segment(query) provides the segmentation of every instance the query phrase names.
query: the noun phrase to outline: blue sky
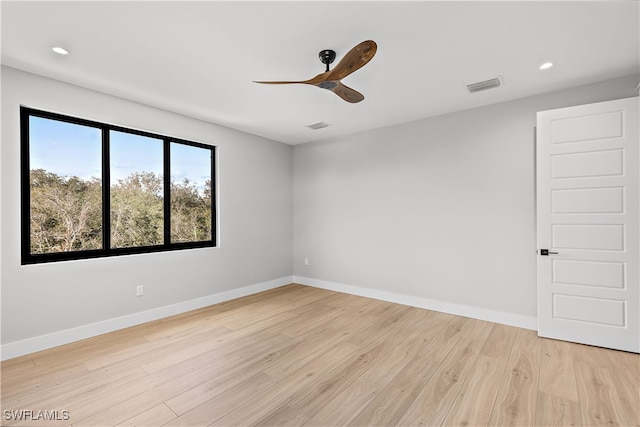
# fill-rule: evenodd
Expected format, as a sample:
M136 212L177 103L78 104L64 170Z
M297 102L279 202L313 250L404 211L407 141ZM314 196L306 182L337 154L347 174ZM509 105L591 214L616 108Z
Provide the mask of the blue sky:
M95 128L31 116L30 121L30 169L44 169L62 176L76 176L84 179L101 178L101 131ZM111 181L114 183L134 172L153 172L159 175L163 175L162 156L162 144L160 140L138 135L112 131L110 137L111 161ZM202 188L210 173L210 163L209 150L175 143L171 145L171 160L172 180L182 181L185 177Z

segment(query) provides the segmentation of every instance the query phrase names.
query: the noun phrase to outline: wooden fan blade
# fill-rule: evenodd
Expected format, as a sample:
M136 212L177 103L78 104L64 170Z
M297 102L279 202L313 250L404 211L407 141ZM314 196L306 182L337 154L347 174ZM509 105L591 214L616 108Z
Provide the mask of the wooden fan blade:
M345 85L340 82L338 82L336 86L332 89L328 89L335 93L344 100L351 103L357 103L363 100L364 96L360 93L349 87Z
M307 81L253 81L254 83L265 84L271 84L275 85L286 84L300 84L307 83Z
M318 74L318 75L310 79L303 81L253 81L254 83L265 84L304 84L319 85L317 84L324 81L328 79L327 78L328 72Z
M340 80L367 64L373 57L377 50L377 45L373 40L368 40L358 44L347 53L333 69L327 73L326 80Z

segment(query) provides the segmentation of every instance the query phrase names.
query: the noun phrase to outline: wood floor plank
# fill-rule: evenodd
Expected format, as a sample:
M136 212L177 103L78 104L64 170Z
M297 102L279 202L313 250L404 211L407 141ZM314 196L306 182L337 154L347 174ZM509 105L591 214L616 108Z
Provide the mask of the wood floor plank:
M494 324L492 329L480 352L480 355L507 362L514 342L517 334L518 328L506 325L498 324Z
M380 390L377 395L349 424L355 426L366 426L370 425L381 426L395 425L426 384L436 371L439 365L438 361L451 351L460 338L462 329L459 322L464 323L468 320L435 312L430 318L429 326L425 329L423 339L430 344L423 347L392 381ZM459 332L454 335L450 334L453 329Z
M318 304L310 307L305 307L304 310L294 310L297 314L296 321L289 322L289 324L279 329L279 333L293 337L299 337L306 334L312 333L320 327L325 327L336 319L340 318L345 314L344 310L334 307L322 304Z
M166 358L174 357L175 353L180 351L185 348L203 352L215 346L220 338L231 335L232 330L219 326L214 329L173 342L148 341L142 344L133 346L128 349L124 349L110 353L104 355L84 362L84 365L91 371L115 365L141 366L147 362L150 364L159 364Z
M353 312L358 311L370 304L372 304L372 299L360 296L352 295L346 295L342 293L332 292L331 294L327 294L322 300L322 303L333 307L349 309L349 311Z
M160 320L104 334L65 345L42 351L41 351L28 356L33 358L35 365L44 369L53 368L58 368L88 360L92 360L105 354L112 353L119 350L142 344L146 341L143 334L161 330L164 326Z
M106 369L92 372L84 376L80 376L70 380L66 377L62 383L66 386L62 389L58 389L57 384L44 384L37 391L11 398L3 395L3 402L9 407L15 409L26 409L38 407L51 408L59 408L66 407L67 403L82 398L87 395L105 390L143 378L148 375L144 370L139 367L136 367L125 370L111 370Z
M553 395L540 391L537 398L536 417L535 425L542 426L548 426L553 427L558 426L562 427L569 426L584 426L580 413L580 406L578 402Z
M119 427L154 427L161 426L174 419L178 416L170 410L166 405L160 404L144 412L117 425Z
M393 327L406 315L409 313L409 307L395 304L383 315L376 316L360 315L351 318L351 323L360 323L360 319L372 319L372 322L369 327L364 330L359 330L362 332L352 333L348 340L352 344L362 348L366 346L371 342L378 338L379 335L384 335L387 329Z
M491 329L492 324L477 320L472 320L471 324L452 351L440 365L434 374L398 422L397 425L441 425L444 421L462 384L463 380L471 369Z
M268 322L261 323L261 327L256 330L252 330L253 334L248 334L241 337L236 334L230 334L227 336L208 336L204 338L202 343L194 345L181 349L175 349L169 354L164 354L161 356L155 357L147 363L143 363L141 367L150 373L156 372L160 370L183 362L190 359L199 354L215 351L225 347L223 352L227 352L240 344L241 347L247 346L256 341L255 334L262 335L267 338L275 335L271 333L261 333L262 330L270 329ZM276 316L268 320L278 323L290 320L290 316L286 315ZM229 339L232 335L235 339L233 344L228 344ZM285 337L278 334L276 335L280 337Z
M214 307L221 312L231 311L237 309L244 310L255 305L257 306L266 301L269 302L274 300L281 301L284 299L293 299L310 292L314 292L314 289L306 286L295 284L292 284L280 287L254 294L227 301L215 305Z
M2 362L0 391L1 425L23 427L26 420L6 419L4 411L36 410L69 411L70 420L31 420L28 427L147 425L205 426L294 425L325 426L460 425L583 426L615 425L640 427L640 355L540 338L532 331L341 293L294 284Z
M578 402L578 396L572 351L569 343L548 339L542 339L542 352L540 368L539 391L571 401Z
M326 376L338 363L353 355L359 348L345 341L323 353L319 353L315 359L295 371L280 378L271 376L270 388L262 392L254 392L253 396L237 395L225 396L225 406L218 406L218 399L208 401L183 415L168 425L192 425L199 420L207 420L207 425L237 426L244 425L254 425L260 420L288 401L300 391L312 385Z
M426 330L424 338L430 345L424 347L390 383L382 389L373 401L352 421L349 425L376 425L383 426L396 425L400 419L429 381L438 370L441 362L451 353L465 331L471 323L469 319L441 313L433 313L429 320L429 326Z
M579 363L585 366L597 367L607 369L609 374L616 385L616 392L626 416L627 424L631 426L640 426L640 392L640 355L626 352L609 350L607 349L579 344L569 343L571 347L575 363Z
M153 374L148 374L143 379L132 375L121 382L114 383L110 381L103 386L90 388L73 400L65 403L74 409L74 418L81 419L93 410L97 411L118 403L135 394L131 392L131 383L135 381L135 388L139 390L142 384L148 382L150 387L194 372L191 385L194 387L198 386L200 380L205 382L208 378L206 374L207 370L214 370L211 372L225 372L245 363L251 363L252 352L259 348L264 349L271 348L286 340L286 338L270 335L255 337L254 343L246 342L242 345L228 346L223 349L197 355L186 361L177 365L168 367ZM113 371L118 371L118 364L110 367ZM146 373L139 365L136 369ZM106 377L113 380L112 374ZM212 375L215 379L218 375Z
M636 427L640 427L640 411L637 409L640 408L640 375L623 377L621 372L616 369L609 369L616 385L616 391L621 402L622 407L625 413L628 426Z
M27 373L36 367L35 363L31 357L17 357L19 358L10 359L4 362L2 362L3 378L9 378L16 375L20 373Z
M286 363L287 358L295 357L306 343L301 341L293 342L287 341L269 349L268 353L256 352L255 357L247 358L246 363L238 363L234 367L221 371L220 375L214 377L198 385L194 384L192 388L166 401L167 406L173 410L177 415L182 415L204 403L213 399L223 393L227 390L245 381L261 372L266 372L267 369L277 363Z
M586 424L593 426L625 426L630 425L627 419L627 415L617 391L618 387L608 368L603 368L582 363L576 363L575 366L576 371L582 421Z
M437 340L441 342L450 344L454 346L456 345L461 337L466 335L466 331L476 325L477 325L472 319L441 313L440 314L440 318L444 318L446 323L444 324ZM446 347L446 351L437 351L434 356L438 362L442 362L449 357L449 354L452 347Z
M199 309L195 314L188 316L177 316L176 318L162 319L160 321L162 327L155 329L149 331L144 337L147 341L163 340L165 342L173 342L214 329L221 327L215 319L221 317L221 312L211 308L207 310Z
M296 423L303 422L303 423L325 406L358 378L373 364L383 358L386 350L385 343L376 341L365 348L362 352L356 353L350 358L317 382L306 388L301 390L289 399L286 403L287 410L283 412L280 408L256 422L261 425L291 425L290 414L292 409L296 414Z
M366 334L365 331L377 330L379 319L373 316L362 317L357 320L347 314L333 319L332 320L309 331L308 338L302 343L301 352L297 354L293 354L281 363L278 363L264 370L275 378L282 378L289 374L294 372L316 358L321 354L343 342L349 342L355 349L359 346L351 342L354 337L360 337L367 341L372 340L370 334Z
M468 378L464 383L442 425L449 426L486 426L489 422L493 405L501 382L501 375L506 365L506 361L493 358L487 356L479 355L474 365L469 374Z
M274 384L275 380L267 374L262 372L231 388L214 399L206 402L165 424L167 426L195 426L193 425L205 426L210 425L219 419L232 412L256 395L262 393L270 388ZM251 425L243 421L225 425Z
M164 382L156 381L150 381L145 384L154 386L148 387L140 388L136 394L116 404L110 406L81 421L78 425L88 425L95 426L112 425L124 421L126 414L130 414L136 411L145 411L161 403L166 402L178 393L183 393L191 388L204 378L208 378L214 376L218 376L227 369L220 369L214 365L208 365L200 369ZM266 374L260 373L241 384L252 383L254 391L258 390L257 382L256 378L264 377ZM251 386L245 386L243 390L250 390ZM155 379L151 375L150 380Z
M384 341L387 347L379 359L370 365L354 382L347 386L333 398L312 415L305 425L321 426L332 425L348 425L376 396L379 390L383 388L393 380L405 367L428 343L423 332L419 330L418 324L426 327L427 316L423 315L419 317L423 323L415 323L416 329L408 329L402 325L392 328L387 331L390 336L385 337Z
M395 308L393 307L399 304L392 304L388 302L374 299L366 298L368 302L360 307L358 311L359 314L364 315L384 316ZM340 308L345 309L349 309L348 307L340 306ZM427 311L426 309L421 311Z
M69 405L76 419L80 419L84 425L112 425L125 420L124 415L131 414L130 410L141 412L169 399L199 384L209 378L217 376L238 364L242 363L253 354L251 347L244 346L239 350L235 349L226 355L218 351L203 353L203 357L197 356L193 359L199 359L195 366L188 362L170 366L140 379L129 383L128 387L123 387L119 394L109 393L94 393L75 405ZM255 343L253 348L257 351L261 348L268 347L287 341L288 337L262 335L254 339Z
M492 425L513 426L535 425L536 405L538 390L538 383L540 363L541 341L534 331L519 329L510 356L492 412L491 420L488 422Z
M31 375L26 377L6 376L2 376L2 394L4 399L13 400L17 399L21 397L38 393L42 390L47 389L49 385L63 381L70 382L77 378L81 378L86 375L89 371L83 364L77 364L73 365L69 364L62 368L49 368L35 367L31 369Z

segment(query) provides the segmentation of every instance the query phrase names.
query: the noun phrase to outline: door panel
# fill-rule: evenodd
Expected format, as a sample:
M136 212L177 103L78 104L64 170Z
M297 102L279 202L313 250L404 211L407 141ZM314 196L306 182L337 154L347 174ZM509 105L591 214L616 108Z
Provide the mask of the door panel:
M588 251L620 251L624 250L624 225L584 225L562 224L554 224L552 227L552 236L551 240L553 249L576 249ZM567 252L563 250L563 256L568 256Z
M601 298L595 298L570 295L554 294L554 317L561 319L580 321L588 323L595 323L618 326L624 326L625 322L624 309L624 301L616 300L609 300Z
M551 136L553 144L573 142L582 142L592 140L610 138L617 138L623 136L623 128L622 111L618 111L589 114L579 113L574 116L558 118L553 120L551 124Z
M612 188L590 188L570 189L552 190L552 213L557 214L583 213L587 214L594 213L621 213L623 208L623 187L614 187Z
M557 284L565 284L587 286L596 286L623 289L625 286L625 264L620 262L579 261L556 259L552 259L552 283Z
M572 154L560 154L551 156L551 168L552 178L556 179L561 178L579 178L621 175L623 174L623 150L618 149L616 150L608 150L588 152L584 152Z
M541 336L636 352L640 352L640 174L640 161L638 119L638 97L548 111L538 113L537 140L537 220L539 249L549 249L549 256L538 254L538 332Z

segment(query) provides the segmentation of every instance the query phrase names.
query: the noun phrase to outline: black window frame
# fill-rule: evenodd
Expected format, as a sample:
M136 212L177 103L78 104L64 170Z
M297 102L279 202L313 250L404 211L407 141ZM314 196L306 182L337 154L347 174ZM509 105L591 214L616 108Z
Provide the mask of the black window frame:
M20 111L21 171L21 261L22 265L138 254L161 252L217 246L217 217L216 194L217 187L216 168L217 146L196 142L174 137L124 127L42 110L21 106ZM31 253L31 217L30 158L30 117L38 117L100 129L102 134L102 163L102 249L84 250L38 254ZM110 154L109 147L110 131L122 132L163 140L163 175L164 241L162 245L111 248L110 193L111 186L110 173ZM211 150L211 240L171 243L171 196L170 151L171 142Z

